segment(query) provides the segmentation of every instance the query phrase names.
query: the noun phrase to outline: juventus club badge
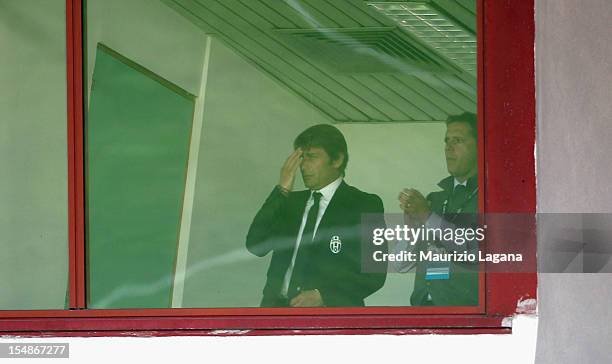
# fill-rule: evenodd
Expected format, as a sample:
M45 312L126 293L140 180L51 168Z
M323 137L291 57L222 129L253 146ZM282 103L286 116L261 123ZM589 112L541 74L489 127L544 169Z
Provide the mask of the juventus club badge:
M330 249L332 253L337 254L340 252L342 247L342 243L339 237L340 236L333 236L331 240L330 241Z

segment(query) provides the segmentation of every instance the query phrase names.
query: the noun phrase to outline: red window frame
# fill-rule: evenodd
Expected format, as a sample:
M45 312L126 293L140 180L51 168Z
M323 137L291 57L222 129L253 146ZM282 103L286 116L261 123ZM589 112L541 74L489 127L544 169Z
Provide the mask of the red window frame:
M79 336L133 335L137 330L158 335L195 335L218 334L217 330L249 330L247 335L293 334L317 334L418 333L427 332L450 333L510 333L511 329L504 319L516 314L521 301L536 298L537 275L533 269L518 273L480 273L480 305L476 307L391 307L341 308L215 308L86 310L85 269L84 169L83 28L82 0L66 0L67 71L68 111L69 266L70 310L0 311L0 333L26 335ZM535 158L534 0L477 0L478 24L478 95L479 131L479 170L484 171L479 176L481 212L536 213ZM534 223L528 237L513 251L524 255L524 267L535 267L536 237ZM487 243L493 250L500 240L493 240Z

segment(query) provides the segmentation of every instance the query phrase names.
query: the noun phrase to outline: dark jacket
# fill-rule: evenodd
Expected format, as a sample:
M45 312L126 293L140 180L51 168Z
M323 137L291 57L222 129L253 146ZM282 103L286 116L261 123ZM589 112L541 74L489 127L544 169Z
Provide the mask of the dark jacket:
M320 222L314 242L308 243L302 238L293 274L299 269L300 286L302 290L318 289L326 306L363 306L365 297L369 296L383 286L387 273L361 273L361 218L363 213L378 213L377 224L384 228L383 207L381 199L376 195L363 192L342 182L331 199ZM284 278L292 258L293 251L310 191L292 192L286 197L276 187L268 197L254 219L247 235L246 246L251 253L262 257L272 251L272 257L267 274L267 281L263 290L262 307L278 306L279 296ZM329 244L335 236L341 241L341 250L335 254Z
M426 280L425 278L428 262L419 262L417 266L414 289L410 299L413 306L426 305L428 295L430 295L434 306L469 306L478 305L478 264L454 262L450 264L450 278L439 280ZM441 181L438 185L443 191L433 192L426 197L432 211L459 228L478 227L478 177L474 176L467 181L466 190L467 200L460 214L444 213L444 205L451 195L454 187L454 177L450 176ZM455 251L459 253L464 252L478 254L478 242L474 240L467 242L463 245L458 245L452 242L433 242L444 247L447 252ZM427 242L421 241L416 244L416 252L427 250Z

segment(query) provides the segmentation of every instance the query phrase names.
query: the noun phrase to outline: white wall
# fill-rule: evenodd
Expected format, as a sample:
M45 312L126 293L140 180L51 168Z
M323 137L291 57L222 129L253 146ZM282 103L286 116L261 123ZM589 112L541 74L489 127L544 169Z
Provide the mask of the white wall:
M446 170L443 141L446 129L445 124L441 122L436 123L368 124L357 124L343 123L337 125L346 137L349 148L350 159L346 178L349 183L353 183L362 190L378 194L383 201L386 213L401 213L397 197L402 188L414 188L426 195L429 192L439 190L437 183L448 175ZM383 287L365 300L367 306L409 306L411 293L414 285L414 273L389 273Z
M23 339L18 342L70 342L70 359L61 359L73 363L99 363L103 364L131 362L172 363L265 363L318 364L337 363L366 364L386 363L477 364L522 364L533 363L535 344L536 319L523 317L516 320L513 335L388 335L316 336L203 337L199 336L169 337L75 338L35 339ZM4 337L0 343L16 341Z
M206 41L204 33L191 23L159 1L143 0L87 0L87 57L88 85L91 85L95 62L96 44L101 43L156 74L195 95L199 93Z

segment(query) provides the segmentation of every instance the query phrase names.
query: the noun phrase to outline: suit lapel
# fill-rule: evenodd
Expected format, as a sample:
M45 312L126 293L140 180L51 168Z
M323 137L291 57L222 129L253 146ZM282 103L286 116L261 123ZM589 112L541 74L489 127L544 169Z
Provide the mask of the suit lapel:
M304 211L308 200L310 196L310 191L308 190L296 192L291 196L293 197L290 201L291 206L287 210L290 215L286 217L289 229L289 232L296 236L298 232L301 225Z

